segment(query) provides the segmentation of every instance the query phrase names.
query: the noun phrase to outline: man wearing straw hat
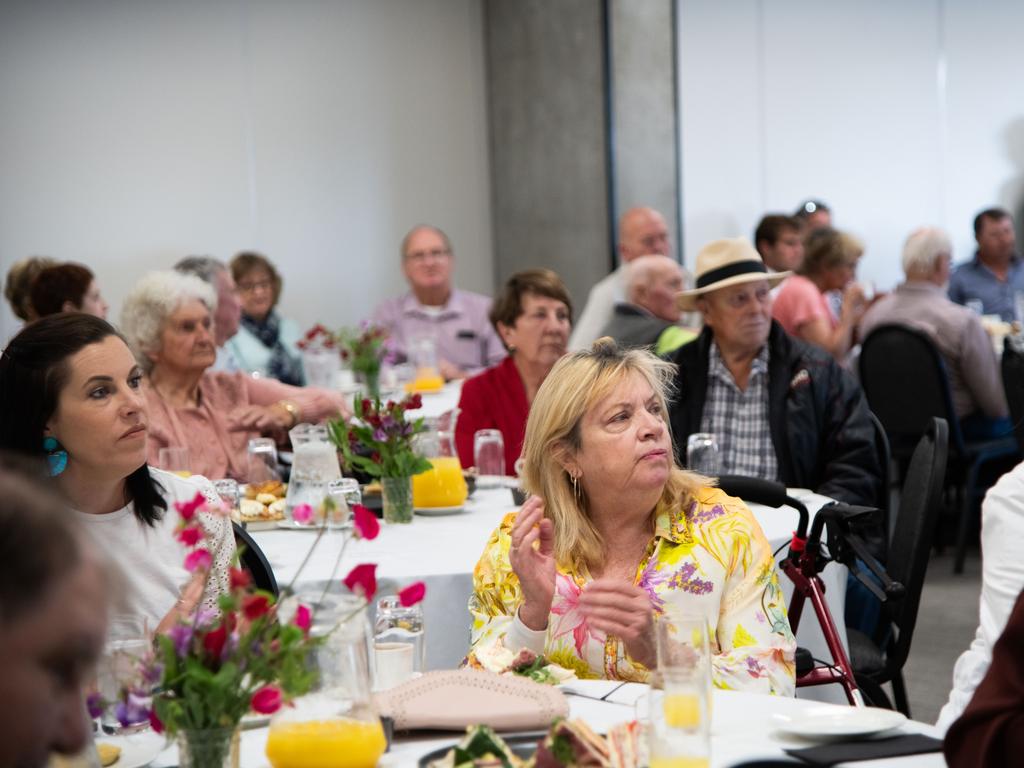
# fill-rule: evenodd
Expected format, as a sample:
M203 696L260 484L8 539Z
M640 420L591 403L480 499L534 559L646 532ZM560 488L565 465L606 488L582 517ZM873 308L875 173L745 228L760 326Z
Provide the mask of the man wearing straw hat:
M678 294L680 309L701 312L705 326L699 337L668 357L679 366L679 394L671 409L671 422L679 456L684 461L688 435L699 432L715 434L720 452L721 472L781 481L788 486L808 488L843 502L876 506L881 499L881 475L867 403L859 385L826 353L787 335L771 314L771 288L791 273L768 273L760 255L745 238L712 241L697 254L695 288ZM871 548L884 557L884 538Z

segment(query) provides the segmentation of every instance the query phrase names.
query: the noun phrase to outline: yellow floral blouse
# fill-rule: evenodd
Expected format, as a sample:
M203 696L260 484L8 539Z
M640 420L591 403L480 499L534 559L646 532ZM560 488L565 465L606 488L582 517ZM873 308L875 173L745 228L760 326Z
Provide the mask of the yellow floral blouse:
M706 618L713 636L713 682L719 688L793 696L795 684L794 654L796 643L791 632L771 549L760 527L744 503L715 488L702 488L684 511L658 508L654 536L637 570L635 582L649 593L656 618L666 620L669 615ZM649 670L628 656L621 641L589 627L577 601L590 576L558 567L555 594L544 639L544 655L554 663L575 671L578 677L647 681ZM473 616L472 651L503 641L516 616L521 597L519 582L509 563L510 534L516 513L510 513L491 536L474 571L474 592L468 605Z

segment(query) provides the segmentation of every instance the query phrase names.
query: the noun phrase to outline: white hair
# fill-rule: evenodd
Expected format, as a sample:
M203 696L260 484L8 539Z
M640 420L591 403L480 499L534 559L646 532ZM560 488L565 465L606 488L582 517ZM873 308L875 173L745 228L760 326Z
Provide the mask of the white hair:
M679 264L668 256L653 254L638 257L627 263L626 267L624 292L628 302L635 303L640 289L649 285L657 276L657 270L667 264L671 264L674 268L679 269Z
M941 256L952 256L952 245L949 236L943 229L935 227L923 227L916 230L909 235L904 245L902 255L902 266L906 277L924 277L932 274Z
M141 367L147 372L153 367L148 354L160 350L160 337L167 319L187 301L199 300L213 313L217 304L216 292L211 286L196 276L175 271L160 271L147 274L134 286L125 299L122 307L120 328L133 350Z

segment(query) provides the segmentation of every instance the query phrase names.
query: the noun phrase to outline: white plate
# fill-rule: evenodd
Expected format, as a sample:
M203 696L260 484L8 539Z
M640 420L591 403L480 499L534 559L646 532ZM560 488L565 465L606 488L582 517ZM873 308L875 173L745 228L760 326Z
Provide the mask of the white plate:
M413 512L425 516L441 516L457 514L464 510L464 505L441 507L415 507Z
M847 707L831 705L823 705L814 707L789 715L779 713L772 715L773 724L777 730L790 734L814 740L824 741L883 735L900 727L908 720L902 713L891 710L869 707Z
M310 531L315 532L319 530L321 526L314 524L301 524L289 519L276 521L275 527L289 530L300 531Z
M117 736L100 734L96 734L96 742L112 744L122 749L119 759L114 763L112 768L142 768L154 760L167 746L166 739L150 730L134 734Z

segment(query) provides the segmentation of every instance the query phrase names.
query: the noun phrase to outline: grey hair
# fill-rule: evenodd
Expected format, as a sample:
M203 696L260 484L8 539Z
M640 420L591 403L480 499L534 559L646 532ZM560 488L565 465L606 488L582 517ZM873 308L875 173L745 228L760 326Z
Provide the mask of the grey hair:
M159 351L161 333L167 320L183 303L193 300L201 301L212 313L217 305L216 294L211 286L194 275L173 271L160 271L147 274L134 286L125 299L122 307L120 327L144 371L148 372L153 367L148 353Z
M210 256L189 256L182 259L174 266L174 270L180 273L193 275L212 285L217 274L228 271L228 267L222 262Z
M450 240L445 232L435 226L427 224L419 224L410 229L401 242L400 251L403 262L407 256L408 246L409 242L414 235L421 231L431 231L438 235L442 240L447 251L454 256L454 252Z
M944 255L952 257L952 244L949 236L943 229L935 227L923 227L916 230L909 235L904 245L902 255L902 266L906 276L926 276L932 274L940 257Z
M656 269L667 262L679 269L679 263L667 256L656 254L651 254L638 257L627 263L624 287L624 292L628 301L636 304L637 292L640 287L649 285L654 278Z

